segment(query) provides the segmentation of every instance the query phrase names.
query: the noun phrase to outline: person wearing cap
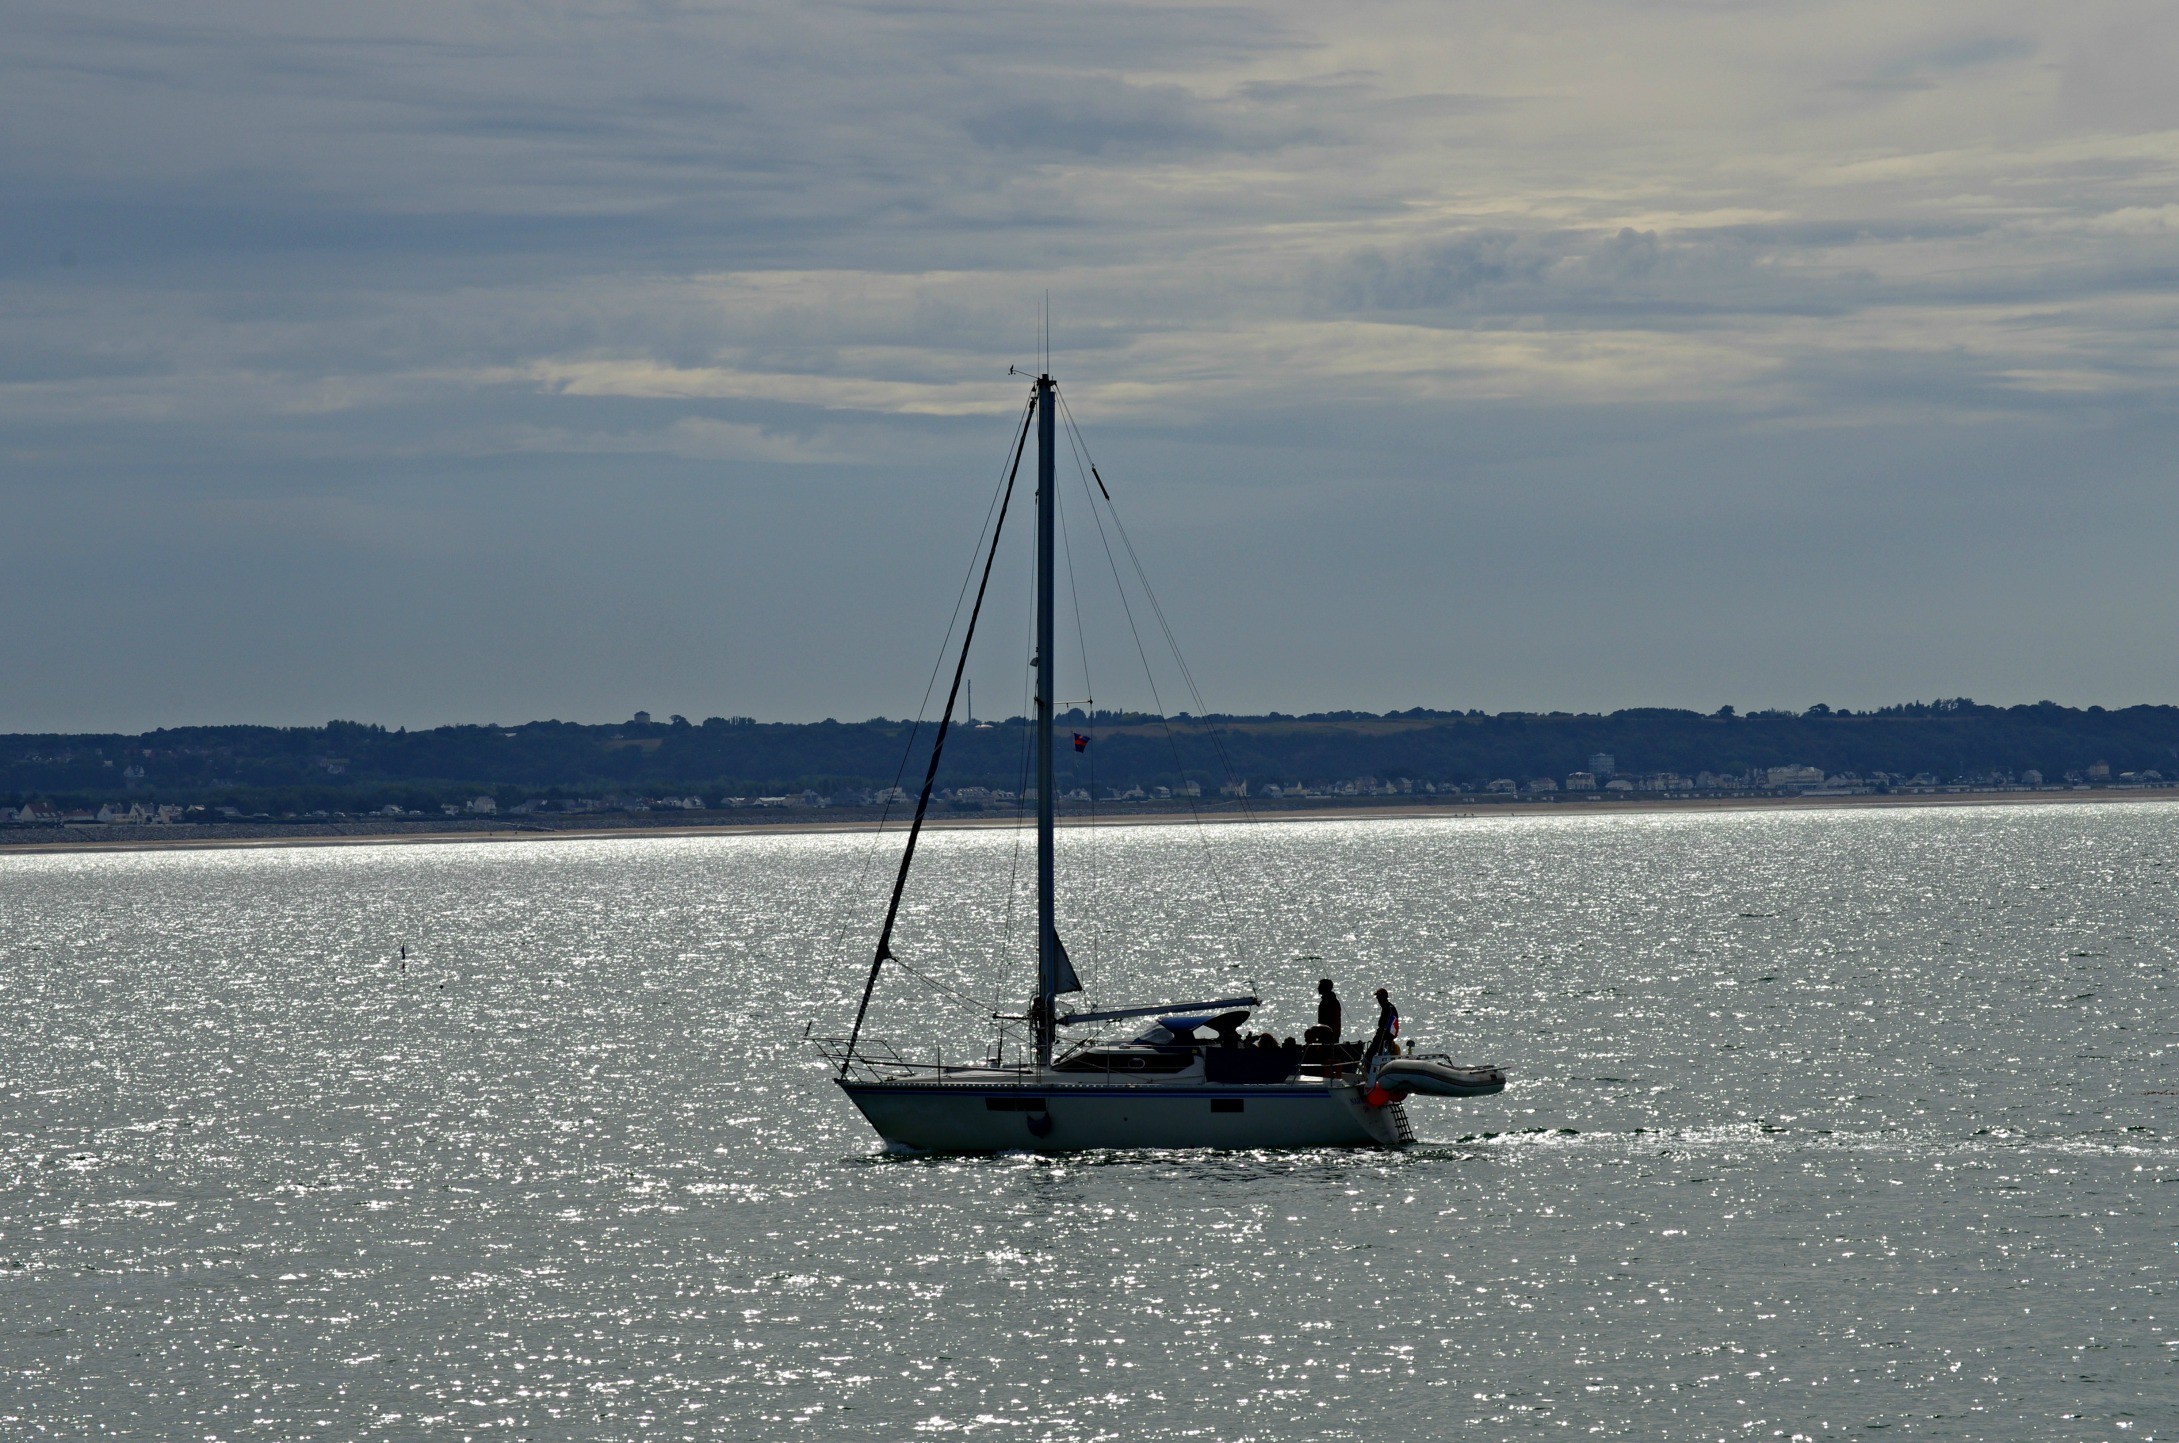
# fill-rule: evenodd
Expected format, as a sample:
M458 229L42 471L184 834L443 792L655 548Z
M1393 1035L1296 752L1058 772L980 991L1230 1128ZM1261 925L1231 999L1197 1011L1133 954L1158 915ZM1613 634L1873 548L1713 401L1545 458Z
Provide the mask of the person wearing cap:
M1305 1030L1304 1039L1308 1044L1329 1046L1338 1044L1342 1022L1342 1009L1331 979L1323 977L1316 986L1319 994L1318 1024Z

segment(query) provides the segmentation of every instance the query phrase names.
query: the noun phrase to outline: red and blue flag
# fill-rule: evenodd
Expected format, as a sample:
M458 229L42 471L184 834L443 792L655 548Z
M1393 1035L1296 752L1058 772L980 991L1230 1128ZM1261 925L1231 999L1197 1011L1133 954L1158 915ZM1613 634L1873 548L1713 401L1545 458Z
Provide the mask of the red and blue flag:
M1074 751L1079 752L1085 752L1090 742L1089 736L1079 733L1072 733Z

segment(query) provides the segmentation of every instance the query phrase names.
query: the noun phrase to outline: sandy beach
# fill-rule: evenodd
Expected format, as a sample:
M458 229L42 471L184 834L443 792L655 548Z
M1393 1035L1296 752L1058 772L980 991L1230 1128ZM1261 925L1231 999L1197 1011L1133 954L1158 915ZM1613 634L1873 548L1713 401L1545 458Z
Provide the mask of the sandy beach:
M483 822L377 823L366 821L112 827L92 825L14 829L0 835L0 854L322 846L470 843L904 831L910 815L898 810L887 818L870 813L838 817L804 814L763 821L725 820L644 822L569 818L513 826ZM1465 819L1790 810L2179 803L2179 789L2090 788L2059 790L1964 791L1848 796L1743 796L1561 800L1395 799L1320 804L1256 803L1245 809L1229 801L1195 810L1182 806L1061 816L1059 826L1162 826L1193 822L1246 823L1421 819ZM948 812L927 817L926 828L949 830L1026 826L1031 819L1016 815L970 815Z

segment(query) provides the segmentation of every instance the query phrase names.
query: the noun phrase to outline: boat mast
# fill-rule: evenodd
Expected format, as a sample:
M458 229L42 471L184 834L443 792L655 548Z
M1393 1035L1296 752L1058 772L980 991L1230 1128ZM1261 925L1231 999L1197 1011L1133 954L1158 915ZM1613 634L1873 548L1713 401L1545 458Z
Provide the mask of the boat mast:
M1056 930L1055 901L1053 724L1054 710L1055 449L1056 441L1054 386L1050 374L1040 374L1036 382L1038 458L1036 569L1035 699L1037 812L1038 990L1034 1012L1037 1066L1051 1065L1056 1026L1056 997L1060 989L1061 952Z

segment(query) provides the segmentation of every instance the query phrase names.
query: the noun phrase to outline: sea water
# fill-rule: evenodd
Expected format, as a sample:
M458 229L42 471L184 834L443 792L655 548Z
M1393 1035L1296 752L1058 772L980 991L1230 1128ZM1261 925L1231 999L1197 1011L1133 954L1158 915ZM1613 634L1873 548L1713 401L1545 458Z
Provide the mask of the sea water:
M2174 967L2179 957L2179 806L2115 805L1319 822L1068 830L1061 839L1066 940L1097 1004L1213 998L1257 988L1281 1033L1312 1021L1315 979L1335 978L1357 1031L1387 985L1422 1048L1512 1070L1503 1096L1408 1104L1424 1144L1404 1152L887 1157L802 1039L846 1027L874 939L899 839L840 834L0 857L0 1434L10 1438L1418 1439L1439 1437L2141 1439L2179 1431L2179 1338L2170 1297L2179 1225ZM977 1061L1028 989L1030 846L1018 831L929 836L903 911L899 969L880 979L870 1027L908 1054Z

